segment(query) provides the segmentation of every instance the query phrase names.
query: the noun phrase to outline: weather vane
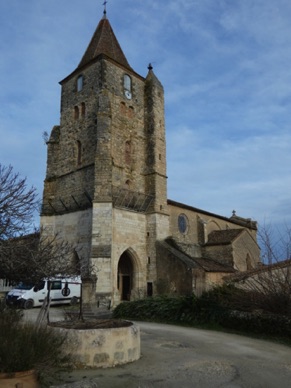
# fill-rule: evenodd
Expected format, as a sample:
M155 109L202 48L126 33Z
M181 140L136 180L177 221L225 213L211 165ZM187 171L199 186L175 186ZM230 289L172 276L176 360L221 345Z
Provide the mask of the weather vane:
M108 2L109 1L105 0L103 4L104 8L104 12L103 12L105 16L106 14L106 5Z

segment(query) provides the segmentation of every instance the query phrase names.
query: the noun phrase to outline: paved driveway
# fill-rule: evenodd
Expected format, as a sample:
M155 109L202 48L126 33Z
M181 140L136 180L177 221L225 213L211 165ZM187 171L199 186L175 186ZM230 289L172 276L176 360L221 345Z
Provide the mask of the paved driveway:
M231 334L151 323L137 322L141 329L141 347L142 357L136 362L113 368L76 371L63 375L64 383L68 387L132 388L149 388L153 387L162 388L239 388L291 388L291 348L286 346L269 342ZM57 320L58 313L53 308L51 315ZM73 383L79 381L80 385Z
M214 388L218 387L237 388L287 388L291 388L291 348L273 343L230 334L159 324L138 322L141 329L141 344L142 356L139 361L119 367L90 371L75 372L70 375L64 376L68 384L78 380L91 379L98 383L97 387L116 388L148 388L152 387L163 388Z

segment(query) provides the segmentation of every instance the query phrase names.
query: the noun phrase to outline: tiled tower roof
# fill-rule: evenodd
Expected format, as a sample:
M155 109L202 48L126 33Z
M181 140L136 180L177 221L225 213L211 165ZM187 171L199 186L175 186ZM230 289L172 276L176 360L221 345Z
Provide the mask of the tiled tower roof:
M125 67L132 70L124 54L114 33L109 21L105 15L100 21L85 52L81 61L78 66L79 69L86 65L101 54L103 54L112 59L116 62Z

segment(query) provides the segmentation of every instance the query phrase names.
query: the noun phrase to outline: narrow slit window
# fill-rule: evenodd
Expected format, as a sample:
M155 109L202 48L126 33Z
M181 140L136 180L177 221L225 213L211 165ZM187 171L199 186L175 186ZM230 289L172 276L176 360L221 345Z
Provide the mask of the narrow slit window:
M77 141L77 165L81 165L82 161L82 146L80 141Z
M131 141L126 141L125 146L125 162L127 165L131 164L131 154L132 152Z
M86 109L85 103L83 101L81 104L81 116L84 117L85 117Z
M76 106L74 108L74 118L75 120L79 119L79 108L80 107Z
M80 92L83 88L83 77L81 74L79 77L78 75L77 82L77 91Z

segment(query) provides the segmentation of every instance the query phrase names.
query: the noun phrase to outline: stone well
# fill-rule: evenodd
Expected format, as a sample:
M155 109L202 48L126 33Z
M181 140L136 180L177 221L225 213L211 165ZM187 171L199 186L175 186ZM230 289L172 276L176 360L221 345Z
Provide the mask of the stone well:
M65 352L69 354L73 355L73 363L76 368L89 368L110 367L135 361L140 358L140 330L138 326L128 321L121 321L114 327L106 327L106 324L102 326L102 320L94 320L90 326L90 322L86 321L85 329L73 323L70 328L67 321L50 323L50 326L59 331L67 334L67 340L65 344Z

